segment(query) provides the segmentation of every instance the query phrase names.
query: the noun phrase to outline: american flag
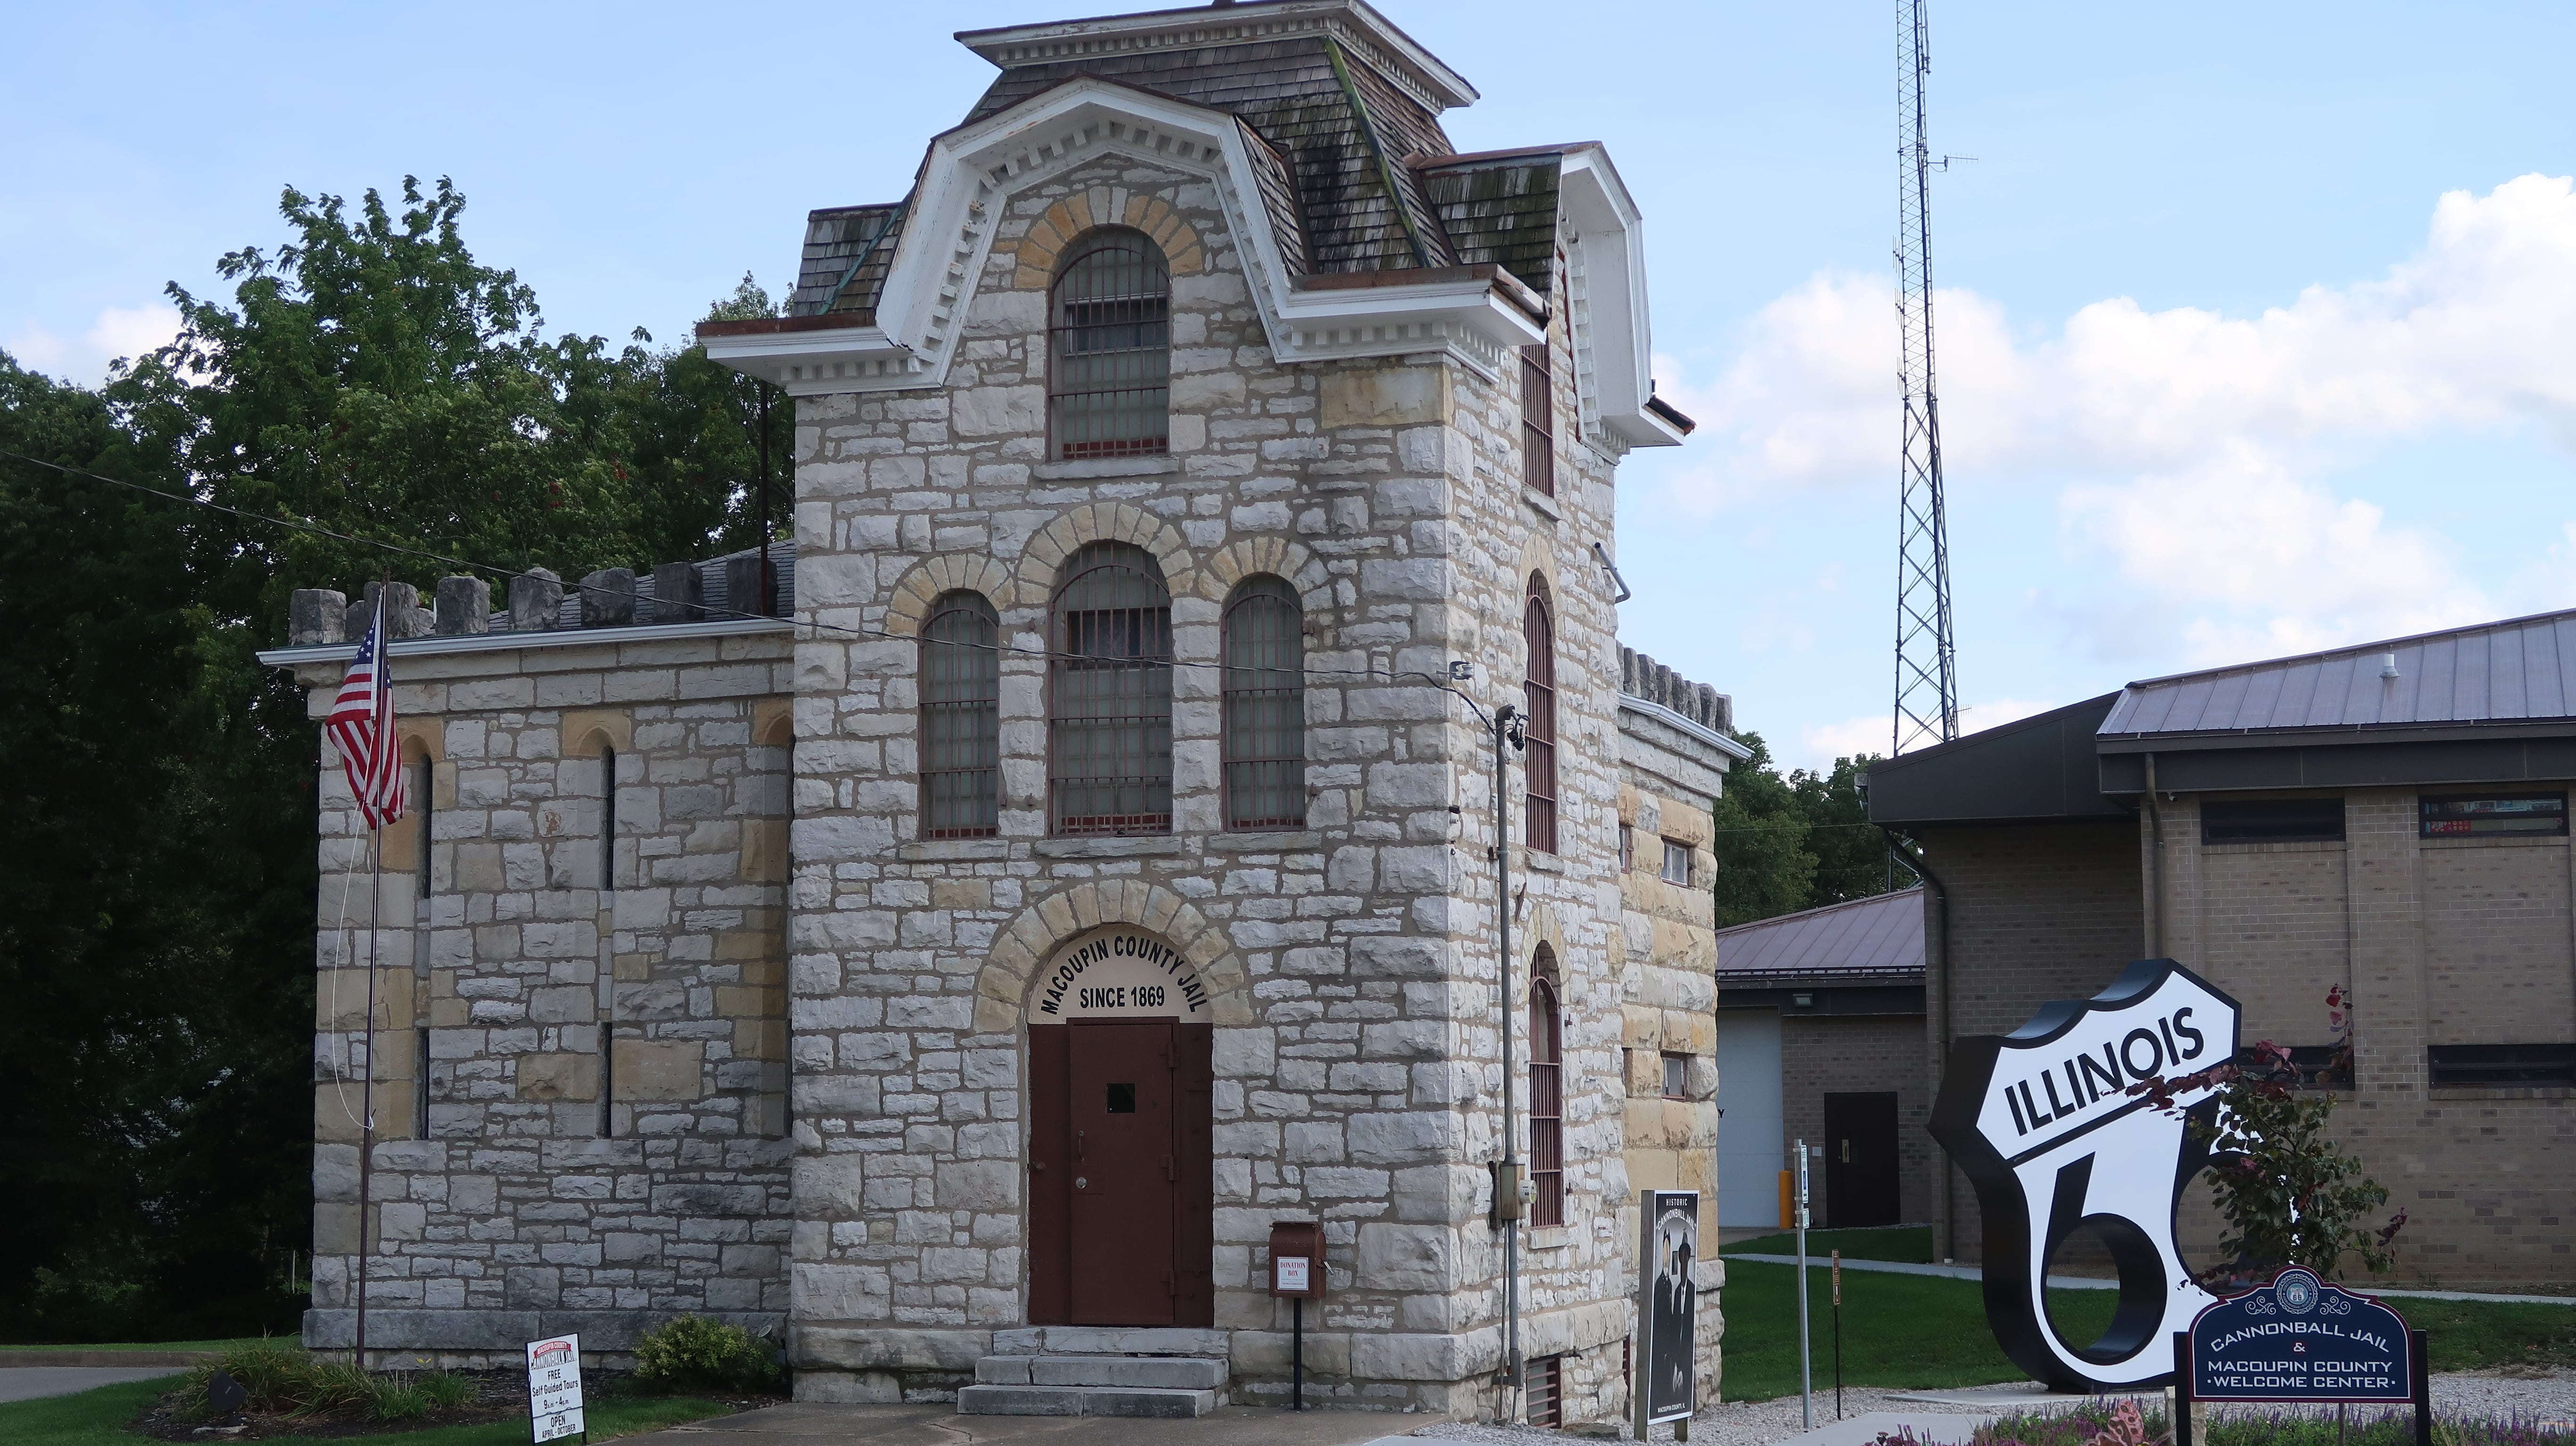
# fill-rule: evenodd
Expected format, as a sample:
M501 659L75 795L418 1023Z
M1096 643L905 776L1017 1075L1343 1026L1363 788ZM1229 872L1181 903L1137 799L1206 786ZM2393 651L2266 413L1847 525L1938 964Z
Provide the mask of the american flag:
M385 636L385 589L380 589L374 613L326 722L326 731L342 756L343 766L360 811L371 829L378 829L400 818L406 810L406 780L395 730L389 673L382 647Z

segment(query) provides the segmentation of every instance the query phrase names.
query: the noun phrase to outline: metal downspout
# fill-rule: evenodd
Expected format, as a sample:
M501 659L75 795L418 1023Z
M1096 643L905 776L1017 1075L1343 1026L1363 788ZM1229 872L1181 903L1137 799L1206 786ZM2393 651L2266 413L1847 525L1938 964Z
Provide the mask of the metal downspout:
M1908 865L1922 878L1938 906L1939 922L1934 937L1938 962L1938 1020L1940 1045L1935 1057L1936 1074L1946 1073L1947 1053L1955 1034L1952 980L1954 973L1951 956L1951 906L1945 885L1929 866L1919 848L1902 851ZM1955 1164L1945 1151L1941 1155L1945 1261L1955 1261L1958 1255L1958 1198L1955 1186ZM1898 847L1899 835L1882 825L1892 850ZM1936 1093L1941 1081L1936 1077L1932 1082Z
M2148 860L2148 894L2145 927L2145 957L2165 958L2164 921L2164 886L2165 838L2158 795L2155 753L2149 752L2143 755L2146 806L2150 821L2152 843Z

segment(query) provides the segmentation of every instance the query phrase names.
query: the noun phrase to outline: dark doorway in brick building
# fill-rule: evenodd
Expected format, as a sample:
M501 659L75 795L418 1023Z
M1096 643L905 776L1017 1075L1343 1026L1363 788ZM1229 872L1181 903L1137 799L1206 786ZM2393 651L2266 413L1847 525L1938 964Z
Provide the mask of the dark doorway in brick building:
M1212 1029L1208 1025L1159 1020L1077 1019L1066 1024L1030 1026L1031 1324L1213 1326Z
M1900 1176L1898 1152L1898 1095L1894 1092L1829 1093L1824 1096L1827 1226L1837 1229L1900 1224Z

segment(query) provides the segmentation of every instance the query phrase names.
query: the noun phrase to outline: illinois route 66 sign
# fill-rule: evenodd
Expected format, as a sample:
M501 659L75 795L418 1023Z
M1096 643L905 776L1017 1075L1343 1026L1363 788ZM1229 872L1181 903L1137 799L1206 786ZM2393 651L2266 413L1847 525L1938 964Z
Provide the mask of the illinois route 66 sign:
M2090 1000L2052 1002L2010 1036L1967 1036L1955 1041L1929 1127L1977 1191L1984 1227L1983 1289L1990 1323L2008 1356L2042 1382L2063 1389L2088 1390L2134 1386L2161 1379L2174 1368L2170 1339L2217 1299L2194 1282L2174 1243L2174 1215L2183 1191L2208 1160L2208 1148L2190 1137L2183 1117L2128 1090L2144 1080L2190 1074L2237 1057L2240 1010L2236 1002L2172 960L2133 962L2110 988ZM2099 1341L2068 1342L2049 1320L2044 1293L2050 1259L2071 1234L2088 1225L2106 1242L2119 1275L2119 1297L2111 1325ZM2188 1112L2213 1121L2217 1104L2205 1098Z

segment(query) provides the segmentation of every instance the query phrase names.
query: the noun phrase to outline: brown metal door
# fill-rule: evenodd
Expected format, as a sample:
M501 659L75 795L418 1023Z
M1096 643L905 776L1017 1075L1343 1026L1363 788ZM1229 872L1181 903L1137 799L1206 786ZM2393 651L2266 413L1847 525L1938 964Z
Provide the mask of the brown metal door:
M1072 1323L1090 1325L1176 1325L1176 1205L1174 1024L1158 1022L1070 1025L1070 1122L1074 1137L1071 1236Z

